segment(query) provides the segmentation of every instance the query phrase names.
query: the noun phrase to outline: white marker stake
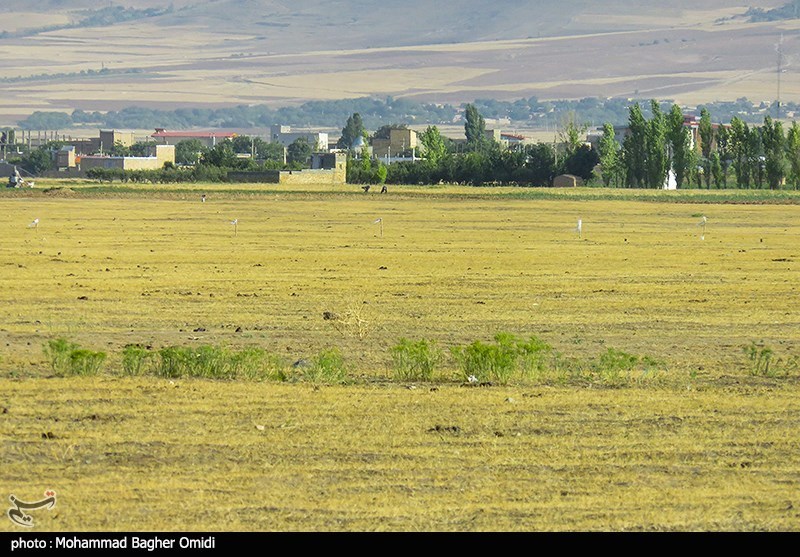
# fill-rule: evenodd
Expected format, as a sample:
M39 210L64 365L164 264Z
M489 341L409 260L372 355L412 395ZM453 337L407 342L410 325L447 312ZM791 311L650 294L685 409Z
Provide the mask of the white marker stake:
M383 237L383 223L382 218L378 218L372 223L375 224L380 224L380 237Z
M703 215L700 222L697 224L702 227L701 241L702 240L704 240L705 234L705 229L707 221L707 216Z
M582 219L578 219L577 224L576 230L578 233L580 239L582 236Z
M237 235L238 231L238 219L234 219L231 223L234 227L234 234Z

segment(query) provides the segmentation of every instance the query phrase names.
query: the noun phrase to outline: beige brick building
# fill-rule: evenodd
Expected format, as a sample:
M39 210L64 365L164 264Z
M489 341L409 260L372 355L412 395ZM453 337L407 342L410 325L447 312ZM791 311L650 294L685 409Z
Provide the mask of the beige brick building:
M126 157L95 155L81 156L77 162L82 172L93 168L98 168L129 170L155 170L162 169L167 162L175 164L175 147L172 145L154 145L154 155L147 157Z
M395 156L399 156L406 151L418 148L418 143L417 132L413 130L405 128L394 128L389 130L389 138L373 138L371 143L372 145L372 155L379 158Z

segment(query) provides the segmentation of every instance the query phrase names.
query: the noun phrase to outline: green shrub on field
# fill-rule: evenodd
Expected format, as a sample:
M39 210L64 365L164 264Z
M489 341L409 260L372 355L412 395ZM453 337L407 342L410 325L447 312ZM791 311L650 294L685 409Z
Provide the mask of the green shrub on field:
M395 379L403 381L431 381L435 371L443 358L443 354L434 341L424 339L413 341L403 338L390 350L393 366L393 375Z
M308 366L302 368L301 374L301 378L315 384L319 383L336 384L344 383L349 375L349 370L338 348L332 348L321 351L312 361Z
M106 353L102 352L97 352L85 349L75 349L70 354L70 367L69 371L71 375L95 375L99 373L107 357Z
M61 338L48 341L44 347L44 351L55 374L59 376L92 375L99 373L106 359L107 355L103 352L96 352L81 348L76 344Z
M743 348L747 358L746 363L747 369L749 374L755 376L775 377L780 376L787 376L800 370L800 360L797 356L785 357L777 357L774 350L762 341L758 343L752 342Z
M496 382L504 385L516 374L526 378L535 377L549 368L554 353L552 347L536 337L532 337L527 341L508 333L498 333L494 338L495 343L486 343L476 341L469 345L452 347L451 353L465 379L472 377L481 382Z
M123 347L122 360L122 366L123 374L131 376L138 376L143 375L148 371L148 366L153 358L153 353L139 344L130 344Z
M205 345L197 347L168 346L160 349L157 354L157 360L152 367L153 373L159 376L168 378L189 377L216 379L263 379L281 381L286 381L286 366L283 360L277 355L261 348L246 348L240 351L236 351L216 346Z
M612 386L621 386L629 383L633 380L642 378L653 374L664 366L663 362L647 356L640 356L609 347L589 368L593 379L599 379L602 383Z
M167 346L158 350L158 359L153 369L154 374L161 377L170 378L177 378L188 374L188 366L187 361L189 357L187 352L187 348L175 346Z
M44 346L44 351L52 369L57 375L64 375L68 374L70 358L71 352L79 348L78 344L70 342L63 338L49 340Z
M262 380L287 381L286 362L278 355L260 348L246 348L238 352L234 352L230 354L230 364L233 377L254 380Z

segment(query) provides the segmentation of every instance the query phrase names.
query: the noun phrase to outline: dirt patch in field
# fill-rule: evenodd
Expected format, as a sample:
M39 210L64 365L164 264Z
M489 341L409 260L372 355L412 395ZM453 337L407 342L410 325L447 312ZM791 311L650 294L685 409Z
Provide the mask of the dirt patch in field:
M78 194L76 191L70 188L58 187L54 187L43 190L43 194L49 197L72 197Z

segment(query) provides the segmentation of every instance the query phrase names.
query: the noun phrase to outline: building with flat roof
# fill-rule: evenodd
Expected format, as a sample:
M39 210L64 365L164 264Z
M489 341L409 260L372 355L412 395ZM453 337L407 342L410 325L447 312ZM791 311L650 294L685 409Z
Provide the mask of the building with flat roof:
M282 144L285 148L298 139L302 138L306 139L313 150L322 152L329 150L329 138L326 132L292 130L290 126L282 125L272 125L270 128L270 142L276 142Z
M399 156L408 151L412 151L418 149L418 139L416 131L408 128L390 128L388 138L373 138L371 142L373 156L380 158L395 156Z
M134 132L128 131L115 130L100 130L99 137L99 150L102 151L111 149L118 143L125 147L129 147L136 143Z
M158 144L167 145L175 145L181 141L195 139L201 142L205 147L212 148L218 143L225 140L231 140L237 136L236 132L222 131L169 131L163 128L156 128L155 133L150 135Z
M154 155L146 157L120 156L92 155L85 155L76 160L81 171L85 171L94 168L98 168L129 170L155 170L162 169L166 163L175 163L175 147L172 145L154 145Z

